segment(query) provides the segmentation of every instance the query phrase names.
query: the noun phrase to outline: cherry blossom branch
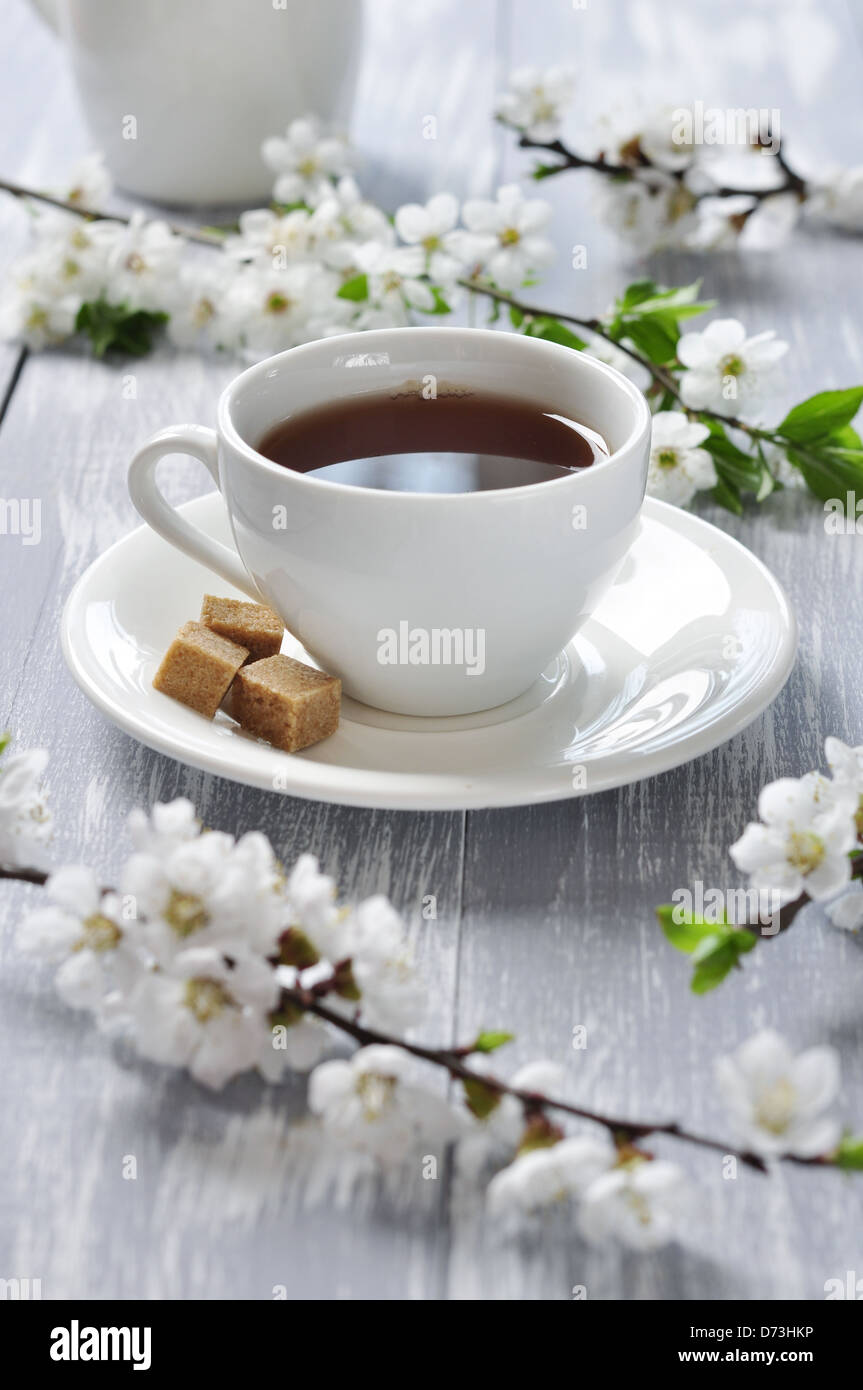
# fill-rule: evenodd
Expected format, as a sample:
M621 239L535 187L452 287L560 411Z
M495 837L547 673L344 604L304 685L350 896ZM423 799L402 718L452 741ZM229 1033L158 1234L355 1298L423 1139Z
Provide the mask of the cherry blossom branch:
M332 1009L323 999L333 982L325 980L311 988L282 988L280 1004L312 1015L351 1038L361 1046L382 1045L396 1047L419 1060L443 1068L453 1079L481 1089L499 1099L504 1096L512 1097L523 1106L527 1121L543 1118L545 1110L552 1110L601 1126L610 1134L617 1148L623 1150L652 1135L669 1137L699 1148L733 1157L746 1166L762 1173L769 1172L765 1160L754 1151L742 1149L687 1129L675 1121L638 1121L606 1114L534 1091L512 1085L496 1076L476 1071L466 1064L465 1058L473 1054L474 1047L434 1047L412 1042L365 1025ZM0 879L44 887L50 875L32 866L0 866ZM830 1155L808 1158L787 1154L780 1156L783 1161L810 1166L830 1166ZM796 912L803 902L787 905Z
M549 318L573 325L591 333L608 343L648 371L656 385L669 393L692 418L706 418L714 420L725 426L741 430L754 439L781 442L774 433L732 416L728 416L709 409L692 410L683 403L679 385L673 374L641 353L612 336L599 318L585 318L527 303L508 293L480 280L462 278L457 283L471 293L482 295L499 304L505 305L530 318Z
M644 153L637 141L633 142L633 158L621 163L614 163L606 159L603 153L594 158L583 156L572 150L559 138L549 141L537 141L521 131L518 142L519 148L542 150L556 155L560 163L550 166L543 166L542 177L550 177L569 169L585 169L615 178L638 178L639 172L645 170L662 173L682 183L688 168L669 170L656 164ZM772 155L783 176L782 182L770 188L755 189L730 185L720 185L692 195L694 205L707 198L751 197L756 204L779 193L793 192L802 200L808 196L809 188L805 180L790 167L781 147L777 146ZM757 143L766 149L771 142L769 133ZM509 122L502 121L510 129L519 130Z
M121 213L107 212L86 207L60 199L46 193L19 184L9 180L0 178L0 191L4 191L19 199L38 201L59 210L70 212L90 221L111 221L129 225L132 220L130 216ZM178 224L167 223L170 230L175 234L189 241L215 248L223 246L223 239L218 233Z
M665 1135L736 1158L741 1162L763 1173L768 1171L766 1163L751 1151L739 1151L719 1141L688 1131L675 1122L642 1122L610 1116L535 1092L512 1086L497 1077L475 1071L465 1064L463 1056L470 1053L470 1048L433 1048L391 1036L347 1018L325 1005L314 991L298 989L284 989L283 1000L341 1030L363 1046L376 1045L397 1046L416 1058L443 1068L453 1079L479 1085L499 1096L509 1096L520 1102L528 1115L551 1109L600 1125L608 1131L618 1147L652 1135Z
M678 384L672 373L643 354L610 335L599 318L580 318L571 314L526 303L486 282L462 277L457 283L474 295L481 295L499 304L508 306L530 318L545 317L571 324L593 334L610 344L648 372L656 386L669 393L692 418L709 418L727 427L739 429L755 440L760 439L781 443L773 434L735 417L726 416L708 409L693 411L683 404ZM5 191L20 199L32 199L77 215L86 220L107 220L129 225L131 216L83 207L5 179L0 179L0 191ZM188 241L215 249L223 249L223 238L217 233L205 229L167 223L172 232ZM601 159L595 161L583 160L569 151L570 158L580 167L600 167L606 172L622 172ZM557 141L544 146L533 142L526 142L537 147L552 149L561 144Z

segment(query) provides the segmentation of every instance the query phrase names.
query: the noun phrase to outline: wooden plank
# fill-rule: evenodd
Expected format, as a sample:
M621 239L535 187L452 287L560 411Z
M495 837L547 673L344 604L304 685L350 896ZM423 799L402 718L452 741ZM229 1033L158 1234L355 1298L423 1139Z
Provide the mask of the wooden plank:
M516 1030L512 1062L545 1055L564 1065L573 1096L608 1113L684 1118L705 1133L729 1133L710 1078L713 1061L762 1026L774 1026L800 1047L828 1041L840 1047L844 1068L843 1112L859 1126L863 1111L863 1027L857 1002L863 982L863 952L813 910L782 939L765 943L747 960L744 973L704 1000L688 994L688 964L663 942L652 909L700 876L709 887L734 887L740 880L725 850L751 818L762 783L822 764L825 734L863 741L863 656L860 644L861 537L825 535L821 505L807 494L786 493L740 521L714 508L701 509L768 563L790 594L801 625L800 655L789 685L772 708L747 731L713 754L656 779L582 802L468 815L458 1034L466 1038L479 1024ZM687 1246L637 1260L589 1250L557 1213L533 1241L500 1249L457 1184L448 1295L457 1298L567 1299L578 1283L594 1298L824 1298L824 1281L854 1268L863 1221L863 1191L831 1174L796 1172L767 1179L746 1173L724 1182L719 1159L666 1143L656 1148L683 1161L701 1188ZM800 234L786 250L762 257L656 257L647 268L669 284L704 275L704 292L756 332L772 326L791 343L784 393L789 404L816 390L863 381L861 250L854 238ZM851 162L861 103L848 101L854 66L840 61L821 86L817 107L804 107L778 57L761 72L734 72L703 37L687 92L727 104L780 103L784 130ZM600 111L605 81L610 101L633 84L648 54L601 6L569 14L562 5L536 25L533 6L514 0L510 50L525 62L576 57L586 88L581 110ZM574 273L563 263L542 285L542 303L569 303L577 312L601 310L636 271L594 219L585 180L569 175L541 185L558 209L556 223L589 248L589 271ZM636 6L642 33L660 23L664 55L676 43L665 6ZM721 36L726 56L735 17L699 5L699 33ZM820 7L836 27L843 52L851 39L841 6ZM572 1050L572 1028L581 1023L589 1030L586 1051ZM509 170L524 168L524 155L510 153ZM669 100L669 63L659 67Z
M10 929L35 894L23 887L4 894L0 910L7 927L3 971L4 1123L10 1126L0 1162L0 1262L43 1279L43 1297L272 1297L273 1286L285 1284L291 1297L439 1297L444 1259L443 1186L410 1172L379 1196L373 1184L361 1183L346 1211L306 1210L305 1193L320 1174L324 1158L292 1120L303 1113L303 1080L272 1091L251 1080L238 1080L220 1098L131 1058L53 1002L49 970L36 970L17 955ZM125 492L125 467L133 447L155 429L178 420L212 421L217 394L236 369L231 363L176 356L166 350L138 364L110 367L69 351L28 359L0 432L0 477L43 504L43 542L28 548L8 536L0 548L0 586L16 596L5 621L0 707L22 745L51 747L51 797L57 824L53 854L58 861L83 856L112 872L122 856L122 823L130 806L180 794L191 795L207 824L237 832L262 827L289 863L302 849L317 852L348 898L385 891L409 919L429 984L431 1005L424 1032L434 1040L451 1034L460 905L463 816L365 812L301 802L236 787L160 758L105 724L74 687L59 655L58 629L64 596L86 565L137 521ZM362 90L374 95L372 110L362 101L359 120L403 133L431 101L411 27L392 26L384 63L368 48ZM482 146L479 131L492 89L482 64L493 5L474 6L471 83L451 72L436 107L442 123L461 121L462 160ZM202 476L189 461L171 460L164 465L164 489L176 501L201 491ZM455 152L451 135L428 151L427 165L413 168L411 191L430 190ZM434 71L442 72L449 41L443 31L431 46ZM427 892L437 895L437 921L421 921L420 902ZM395 6L378 4L377 33L389 33ZM387 170L374 169L370 193L387 197ZM138 1157L138 1181L123 1181L122 1155ZM407 65L415 73L408 102L400 84ZM135 400L123 399L123 380L135 374Z

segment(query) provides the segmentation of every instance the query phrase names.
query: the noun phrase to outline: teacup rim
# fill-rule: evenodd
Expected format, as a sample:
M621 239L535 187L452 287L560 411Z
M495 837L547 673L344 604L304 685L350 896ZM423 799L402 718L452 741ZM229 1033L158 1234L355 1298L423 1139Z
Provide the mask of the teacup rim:
M588 479L621 464L650 432L652 417L645 395L629 378L612 366L579 350L546 340L514 334L509 335L554 358L578 356L582 368L606 377L629 398L635 408L636 419L631 431L618 447L589 467L566 476L515 487L466 492L414 492L362 487L291 470L269 459L243 437L234 422L232 408L235 395L247 383L289 357L295 358L320 349L322 344L344 344L351 340L369 349L397 334L469 337L499 340L506 331L453 325L407 325L396 327L356 331L310 340L253 363L232 379L220 394L217 410L218 435L246 458L271 476L316 489L323 488L351 496L384 497L391 501L474 504L483 499L524 499L540 490L547 496L550 488L579 487Z

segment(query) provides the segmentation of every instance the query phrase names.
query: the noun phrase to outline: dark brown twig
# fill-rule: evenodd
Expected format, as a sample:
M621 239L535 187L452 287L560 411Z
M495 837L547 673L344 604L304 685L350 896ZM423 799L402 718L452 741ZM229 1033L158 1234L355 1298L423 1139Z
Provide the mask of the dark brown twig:
M682 184L688 168L669 170L655 164L647 157L636 140L632 146L632 158L620 163L609 161L603 152L594 158L582 156L565 145L560 138L546 142L533 140L525 132L519 132L519 148L545 151L556 156L559 164L543 167L543 177L551 177L570 169L585 169L614 178L638 180L641 172L659 173ZM757 203L777 194L793 191L802 201L809 195L807 182L790 167L780 145L770 152L783 176L782 182L770 188L749 188L730 185L715 186L692 194L693 206L706 198L749 197ZM769 148L770 137L769 133L757 143L764 148ZM518 128L503 120L502 124L518 133Z
M0 179L0 191L4 191L20 199L31 199L45 204L54 208L72 213L90 221L116 221L128 226L132 217L119 213L105 212L80 206L5 179ZM175 234L189 241L212 247L223 247L223 238L217 233L177 224L168 223L170 230Z

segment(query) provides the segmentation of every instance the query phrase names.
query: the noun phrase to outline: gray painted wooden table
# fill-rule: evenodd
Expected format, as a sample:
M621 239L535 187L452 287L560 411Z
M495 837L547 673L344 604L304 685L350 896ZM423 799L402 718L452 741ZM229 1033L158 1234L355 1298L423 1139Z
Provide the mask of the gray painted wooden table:
M763 781L818 765L826 733L863 742L860 538L826 536L818 504L788 492L752 517L715 517L771 566L792 597L802 629L797 669L774 707L726 746L674 772L613 793L531 809L441 815L371 812L297 801L233 786L153 754L106 724L71 683L58 648L59 616L69 588L87 564L137 522L125 492L125 465L136 441L175 420L209 421L230 366L160 353L136 366L137 400L123 399L120 370L71 351L26 357L2 348L1 494L43 499L42 544L0 539L3 632L0 713L22 746L48 746L56 857L116 866L128 808L185 793L210 825L238 831L262 826L285 856L312 849L349 896L381 889L407 914L434 987L428 1038L465 1038L482 1023L515 1029L514 1061L544 1054L565 1063L578 1097L617 1112L685 1117L700 1131L726 1132L709 1075L713 1059L765 1024L780 1028L800 1046L829 1040L842 1050L845 1113L863 1120L863 949L815 917L755 952L742 975L703 1001L688 994L686 965L659 937L651 909L697 876L714 885L735 882L726 849L750 814ZM55 1001L48 972L20 959L12 930L34 890L7 887L3 893L0 1276L41 1278L43 1297L270 1298L276 1284L299 1298L566 1299L582 1283L591 1298L823 1298L824 1280L863 1268L863 1187L834 1175L795 1171L723 1181L718 1158L677 1151L699 1183L701 1210L686 1245L641 1258L588 1250L561 1220L539 1238L499 1248L453 1177L360 1190L344 1208L306 1206L306 1169L316 1163L289 1130L304 1101L301 1081L274 1092L249 1079L213 1098L189 1082L129 1059ZM863 119L859 94L860 36L844 3L727 6L591 0L585 9L556 0L429 0L421 6L371 0L355 128L370 193L388 205L443 187L481 194L528 164L488 119L495 91L512 65L569 59L579 66L585 114L626 98L631 88L662 99L780 107L788 146L847 163L859 158ZM709 260L667 257L653 269L674 283L704 271L706 290L756 331L772 325L789 340L788 397L863 380L861 247L853 240L800 234L782 254ZM22 0L4 0L0 170L45 186L86 147L59 47ZM542 298L592 314L638 269L594 221L585 185L573 177L548 183L561 255ZM24 213L4 202L1 270L27 237ZM203 483L187 460L165 468L172 497L191 496ZM570 272L568 247L588 246L589 271ZM419 906L425 893L438 896L438 920L424 923ZM573 1025L587 1025L587 1050L571 1050ZM422 139L422 117L437 115L438 140ZM137 1156L137 1181L123 1180L123 1157Z

